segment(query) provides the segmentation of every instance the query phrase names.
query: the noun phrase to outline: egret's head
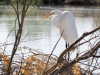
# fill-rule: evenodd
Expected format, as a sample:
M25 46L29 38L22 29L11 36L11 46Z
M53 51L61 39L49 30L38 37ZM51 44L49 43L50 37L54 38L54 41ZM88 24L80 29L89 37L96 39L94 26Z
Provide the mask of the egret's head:
M54 10L50 13L53 13L53 15L58 15L62 14L62 11L60 10Z
M42 20L47 18L53 15L58 15L62 13L60 10L53 10L53 11L42 18Z

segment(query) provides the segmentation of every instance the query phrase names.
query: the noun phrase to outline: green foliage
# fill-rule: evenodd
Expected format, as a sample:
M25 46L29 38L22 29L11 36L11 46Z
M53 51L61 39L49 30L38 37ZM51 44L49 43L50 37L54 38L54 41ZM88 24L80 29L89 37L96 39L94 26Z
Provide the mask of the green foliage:
M38 5L43 5L43 4L42 0L34 0L35 4Z
M40 6L38 5L43 5L43 4L42 0L33 0L31 4L31 5L35 5ZM0 4L5 4L3 5L9 4L7 0L0 0ZM16 4L16 2L17 0L8 0L10 1L14 4ZM18 0L19 3L19 4L23 4L23 0ZM26 0L28 1L30 0Z
M90 0L90 3L94 4L92 3L100 4L100 0Z

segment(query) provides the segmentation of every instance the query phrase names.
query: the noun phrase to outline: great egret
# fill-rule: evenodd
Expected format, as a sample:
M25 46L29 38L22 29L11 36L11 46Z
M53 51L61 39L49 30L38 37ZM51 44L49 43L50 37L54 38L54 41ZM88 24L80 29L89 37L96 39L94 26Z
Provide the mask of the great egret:
M52 12L42 18L43 19L45 19L51 16L52 16L52 21L53 25L59 29L60 36L62 34L63 39L67 42L66 44L68 43L70 45L75 42L78 38L78 33L77 32L75 20L73 14L69 11L63 11L63 12L60 10L53 10ZM63 35L62 33L63 31ZM66 46L67 49L67 45Z

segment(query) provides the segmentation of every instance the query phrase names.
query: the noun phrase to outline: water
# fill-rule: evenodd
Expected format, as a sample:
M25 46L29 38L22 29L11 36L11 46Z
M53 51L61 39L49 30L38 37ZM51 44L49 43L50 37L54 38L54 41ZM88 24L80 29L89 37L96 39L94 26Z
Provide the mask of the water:
M52 10L56 8L59 8L57 7L41 7L36 9L35 10L32 6L29 10L27 15L25 19L23 30L22 39L24 39L23 42L20 43L21 48L22 46L26 46L34 49L40 49L45 53L50 54L54 47L56 43L60 36L59 35L57 28L54 27L51 22L51 18L49 18L45 20L42 21L41 19L44 15L48 13ZM79 36L79 37L85 32L92 31L90 30L94 29L95 22L94 18L100 14L100 10L96 7L91 8L91 7L86 8L84 7L72 7L64 6L66 7L61 7L58 9L64 10L68 10L72 12L75 16L76 24ZM10 43L14 43L15 39L15 33L14 29L11 33L9 32L11 31L15 24L15 17L13 9L9 8L9 10L7 7L3 9L1 7L0 11L1 9L0 14L0 43L1 43L0 45L4 44L6 41L6 37L7 39L7 43L9 44ZM59 55L65 48L65 41L62 39L61 39L58 44L54 52L55 55ZM11 51L13 45L8 45L6 49L6 51ZM86 44L85 46L81 47L81 50L87 48ZM11 34L9 35L8 39L7 37L9 33ZM12 11L12 15L10 14Z

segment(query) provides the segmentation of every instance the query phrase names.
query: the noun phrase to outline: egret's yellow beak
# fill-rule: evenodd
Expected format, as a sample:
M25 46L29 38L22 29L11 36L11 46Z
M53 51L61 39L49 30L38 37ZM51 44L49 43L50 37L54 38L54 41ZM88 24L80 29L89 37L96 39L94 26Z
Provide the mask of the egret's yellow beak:
M43 20L51 16L53 13L49 13L51 14L48 14L41 19Z

